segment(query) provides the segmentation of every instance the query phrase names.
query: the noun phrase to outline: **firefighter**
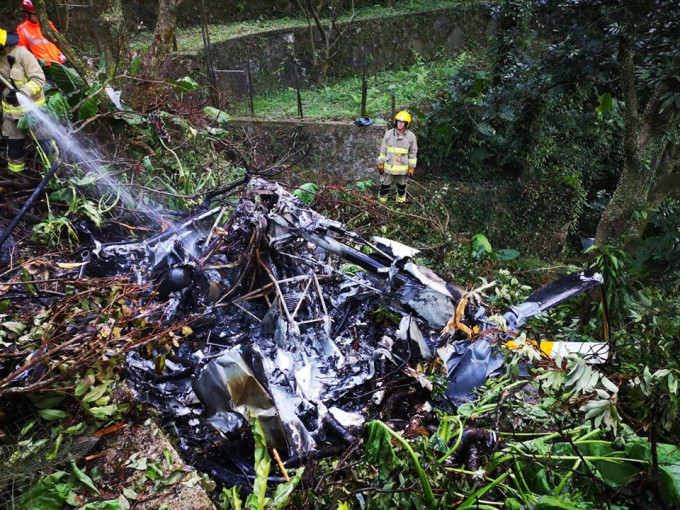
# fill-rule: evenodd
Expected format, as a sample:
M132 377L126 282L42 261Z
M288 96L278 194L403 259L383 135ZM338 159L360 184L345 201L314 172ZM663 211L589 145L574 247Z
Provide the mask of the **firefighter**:
M0 29L0 74L3 78L0 82L2 89L2 109L3 113L2 130L2 135L7 138L8 160L8 169L13 172L20 172L24 170L25 143L26 131L18 127L18 123L26 111L18 99L18 95L22 95L32 100L35 105L42 105L46 102L43 90L45 83L45 75L36 57L25 48L18 45L19 39L17 35ZM48 156L53 156L56 149L53 141L40 136L36 133L39 142Z
M26 17L25 21L17 26L17 34L19 37L19 45L25 47L37 58L44 62L46 78L53 84L51 79L50 66L53 62L63 64L66 62L66 58L55 44L44 37L41 28L35 8L31 0L23 0L21 8ZM56 31L55 27L50 20L50 26Z
M416 137L409 129L411 115L403 109L394 116L394 127L389 129L384 136L377 161L378 171L381 177L381 184L378 197L380 202L386 204L392 182L396 180L397 186L396 202L399 207L406 201L406 185L409 176L413 176L417 161L417 142Z

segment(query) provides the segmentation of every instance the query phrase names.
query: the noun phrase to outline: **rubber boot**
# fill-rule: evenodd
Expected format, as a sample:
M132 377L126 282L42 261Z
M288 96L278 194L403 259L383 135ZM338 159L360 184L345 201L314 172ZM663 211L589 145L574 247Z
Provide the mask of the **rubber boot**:
M25 170L25 163L24 158L25 154L24 143L24 139L8 139L7 141L8 169L12 172L17 173Z
M406 185L401 185L397 184L397 192L396 199L397 207L400 207L404 205L406 201Z
M390 187L390 185L387 185L381 184L379 192L378 197L379 202L384 203L386 203L388 198Z

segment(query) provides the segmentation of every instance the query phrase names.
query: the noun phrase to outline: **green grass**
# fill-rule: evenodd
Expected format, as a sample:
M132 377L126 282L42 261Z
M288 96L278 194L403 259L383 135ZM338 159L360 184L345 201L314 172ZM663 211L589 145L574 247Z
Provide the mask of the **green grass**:
M209 24L209 34L211 41L218 41L277 29L299 27L307 27L307 22L302 14L298 17L288 17L269 19L262 16L256 20L225 24ZM357 20L388 16L412 12L418 12L431 9L476 3L474 0L403 0L396 3L395 9L377 5L364 7L355 10L355 19ZM200 26L180 29L176 31L178 51L194 51L203 47L202 31ZM134 42L130 45L136 50L141 50L151 42L151 32L140 32L134 36ZM349 19L349 14L339 16L339 21L345 21Z
M419 62L406 69L395 71L384 71L374 76L368 77L367 115L375 119L390 117L391 112L391 96L395 95L395 104L397 109L416 106L428 102L445 88L451 77L457 73L459 68L472 58L468 53L461 53L456 58L446 57L436 62ZM361 111L361 75L348 78L329 79L325 87L301 90L301 94L304 118L336 120L345 120L359 118ZM292 88L259 93L256 89L254 100L255 116L274 119L285 118L298 118L296 91ZM235 105L227 111L233 115L246 115L246 105Z

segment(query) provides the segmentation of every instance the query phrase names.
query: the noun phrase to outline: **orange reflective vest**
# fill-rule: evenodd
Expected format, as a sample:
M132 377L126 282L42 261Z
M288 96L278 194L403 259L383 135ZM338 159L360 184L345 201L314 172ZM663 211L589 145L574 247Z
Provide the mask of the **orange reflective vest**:
M17 27L17 34L19 37L19 46L23 46L29 49L36 58L44 60L48 66L53 62L57 62L61 64L65 63L66 59L57 46L43 36L39 23L33 23L27 20ZM51 21L50 26L56 30Z

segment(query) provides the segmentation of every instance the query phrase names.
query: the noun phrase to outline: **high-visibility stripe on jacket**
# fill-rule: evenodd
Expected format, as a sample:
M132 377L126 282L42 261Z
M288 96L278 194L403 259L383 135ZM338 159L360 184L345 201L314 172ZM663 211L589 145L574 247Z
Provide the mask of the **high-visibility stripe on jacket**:
M65 63L66 59L57 46L43 36L39 23L33 23L27 20L17 27L17 34L19 37L19 45L28 48L36 57L45 61L48 67L52 62ZM56 31L54 25L50 21L50 26Z
M391 128L385 134L381 146L377 162L384 165L385 172L394 175L404 175L408 173L409 167L415 167L417 162L417 149L418 151L416 136L407 128L401 135L396 128Z
M45 103L43 88L45 84L45 75L36 58L26 48L19 46L9 46L0 52L0 73L22 93L32 100L35 104L40 105ZM5 86L2 98L2 109L7 118L18 119L24 115L25 111L21 105L15 106L6 102L5 98L9 91ZM13 57L14 63L10 66L8 56Z

